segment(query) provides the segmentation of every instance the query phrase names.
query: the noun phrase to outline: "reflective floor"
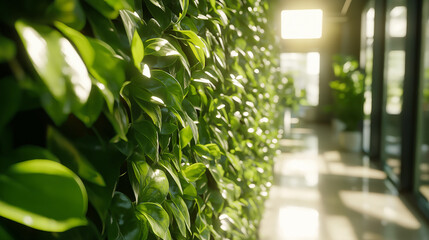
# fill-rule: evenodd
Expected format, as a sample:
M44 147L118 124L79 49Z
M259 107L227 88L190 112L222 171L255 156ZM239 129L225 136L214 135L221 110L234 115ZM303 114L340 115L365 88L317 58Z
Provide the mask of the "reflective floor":
M329 126L314 126L310 128L293 128L288 138L281 141L283 153L279 156L274 167L275 175L275 181L272 187L260 228L260 240L392 240L424 240L429 239L429 230L427 222L421 218L385 179L385 173L372 167L368 158L359 154L342 152L338 150L335 135Z

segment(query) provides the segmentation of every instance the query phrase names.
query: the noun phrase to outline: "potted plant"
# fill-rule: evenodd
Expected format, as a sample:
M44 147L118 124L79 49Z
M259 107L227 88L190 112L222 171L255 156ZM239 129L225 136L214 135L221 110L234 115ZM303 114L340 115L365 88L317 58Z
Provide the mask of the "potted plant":
M332 90L334 101L332 108L333 113L336 119L343 123L343 128L338 135L340 147L346 150L357 152L361 150L361 125L364 115L363 111L364 95L364 75L359 68L359 64L357 60L350 56L338 56L333 57L333 68L336 79L330 82L330 87Z

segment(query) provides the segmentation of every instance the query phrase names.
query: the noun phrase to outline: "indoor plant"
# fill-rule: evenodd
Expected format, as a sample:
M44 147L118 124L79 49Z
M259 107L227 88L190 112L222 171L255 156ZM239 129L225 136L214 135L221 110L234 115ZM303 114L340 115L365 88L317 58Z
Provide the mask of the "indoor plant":
M330 82L330 87L332 90L334 102L332 108L334 117L344 124L344 128L339 134L339 139L340 147L347 150L355 151L359 151L361 147L361 135L360 128L363 117L364 89L364 75L359 68L359 64L357 60L350 56L342 56L338 55L333 58L333 68L336 79Z

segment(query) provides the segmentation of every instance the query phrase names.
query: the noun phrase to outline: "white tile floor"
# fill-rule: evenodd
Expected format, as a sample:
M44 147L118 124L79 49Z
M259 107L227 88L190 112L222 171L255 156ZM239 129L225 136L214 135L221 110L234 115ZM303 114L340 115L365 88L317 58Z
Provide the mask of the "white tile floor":
M429 231L428 224L408 206L408 202L403 200L385 178L385 173L372 167L368 158L359 154L342 152L337 149L336 138L329 126L315 126L308 128L294 128L288 139L284 139L281 143L284 151L277 160L275 166L275 182L272 187L260 228L260 240L392 240L429 240Z

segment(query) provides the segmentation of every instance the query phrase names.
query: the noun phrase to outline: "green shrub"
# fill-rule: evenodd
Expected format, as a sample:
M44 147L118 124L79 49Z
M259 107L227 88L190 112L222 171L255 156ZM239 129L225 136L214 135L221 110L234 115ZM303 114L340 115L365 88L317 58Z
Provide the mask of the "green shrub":
M275 82L279 77L273 35L268 26L268 4L259 0L182 0L178 1L156 0L44 0L38 1L19 0L0 2L0 217L0 239L256 239L258 226L272 178L272 165L277 143L277 127L274 123L278 101Z
M330 86L334 98L334 102L332 108L334 116L344 123L346 131L354 131L358 130L363 119L364 113L363 114L364 94L364 75L360 69L358 61L351 56L342 56L338 55L333 58L333 68L336 79L330 82Z

